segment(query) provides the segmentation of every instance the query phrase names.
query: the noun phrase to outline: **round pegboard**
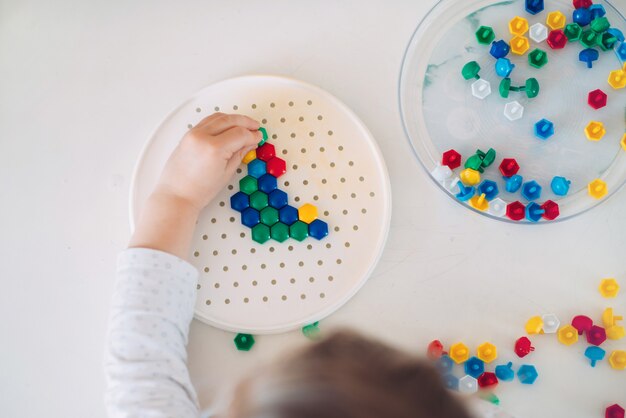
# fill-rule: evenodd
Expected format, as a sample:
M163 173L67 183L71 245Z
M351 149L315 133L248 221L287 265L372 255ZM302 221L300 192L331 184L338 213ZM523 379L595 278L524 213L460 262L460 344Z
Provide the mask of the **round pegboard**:
M190 259L200 272L195 313L198 319L225 330L255 333L282 332L314 322L330 314L350 299L367 280L382 252L389 228L391 203L388 174L380 151L366 127L349 109L330 94L314 86L298 81L274 76L246 76L223 81L203 89L170 114L154 133L144 148L136 167L131 188L130 210L131 226L135 223L144 202L154 187L167 158L185 132L201 119L216 111L244 114L261 121L276 149L276 155L287 162L287 173L278 179L278 186L289 195L289 204L298 207L308 202L318 207L319 217L329 224L329 236L319 241L310 237L301 243L291 238L282 243L270 240L262 245L250 238L250 229L241 224L240 214L230 207L229 197L238 191L238 182L247 172L243 163L232 181L201 214L193 241Z

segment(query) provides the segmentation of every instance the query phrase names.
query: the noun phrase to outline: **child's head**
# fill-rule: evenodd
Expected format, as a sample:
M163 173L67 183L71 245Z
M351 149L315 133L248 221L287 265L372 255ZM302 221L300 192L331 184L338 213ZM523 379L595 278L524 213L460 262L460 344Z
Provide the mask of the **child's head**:
M459 400L445 389L438 373L427 363L415 357L353 333L338 332L292 355L242 382L237 390L230 414L231 418L414 418L469 418L468 414Z

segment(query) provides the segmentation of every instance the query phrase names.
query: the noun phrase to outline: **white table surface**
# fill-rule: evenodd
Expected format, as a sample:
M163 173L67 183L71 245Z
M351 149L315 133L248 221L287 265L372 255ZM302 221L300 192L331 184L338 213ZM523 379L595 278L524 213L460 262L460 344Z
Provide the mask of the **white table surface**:
M460 339L473 346L489 339L499 346L502 359L513 358L512 345L530 315L554 312L566 320L576 313L587 313L598 320L603 308L610 305L626 314L626 290L609 304L596 291L600 278L615 275L626 288L626 189L586 215L561 223L539 227L511 225L483 218L455 204L434 186L410 153L400 122L397 100L397 83L403 51L416 25L436 1L201 1L59 1L0 0L0 181L2 186L0 328L0 417L103 417L102 351L116 255L128 241L128 189L133 164L152 129L173 108L197 90L213 82L236 75L263 73L286 75L318 85L340 98L365 121L380 145L389 168L393 192L393 217L387 248L373 276L353 300L321 324L323 329L350 326L420 353L435 336L448 344ZM608 403L626 404L626 372L611 371L606 362L591 370L582 356L585 344L566 349L552 335L534 339L538 350L527 360L537 365L541 376L534 387L505 382L496 390L504 406L521 417L600 417ZM232 335L193 321L189 345L190 367L203 407L209 404L218 386L284 350L307 341L298 333L259 337L252 353L239 353L233 348ZM606 348L626 348L626 341L607 343ZM626 10L626 0L619 0L620 9Z

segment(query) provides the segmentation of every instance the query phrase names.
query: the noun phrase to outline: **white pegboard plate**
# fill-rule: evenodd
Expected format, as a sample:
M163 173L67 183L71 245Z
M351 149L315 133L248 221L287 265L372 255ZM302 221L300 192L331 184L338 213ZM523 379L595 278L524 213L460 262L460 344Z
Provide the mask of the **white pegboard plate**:
M289 194L289 203L296 207L308 202L318 207L320 217L329 224L329 235L321 241L309 238L301 243L290 238L282 244L271 240L262 245L252 241L249 229L241 224L239 214L230 208L229 197L238 190L238 181L246 173L244 164L230 183L201 214L193 241L191 261L200 271L198 295L195 311L196 318L225 330L260 334L284 332L324 318L348 301L366 281L381 255L389 228L391 209L389 177L380 151L368 130L352 111L330 94L316 87L296 80L271 76L247 76L222 81L200 91L171 113L156 130L146 145L137 163L131 187L130 218L133 226L167 159L179 140L192 125L215 111L245 114L262 122L276 148L277 155L287 161L287 173L278 179L279 187Z

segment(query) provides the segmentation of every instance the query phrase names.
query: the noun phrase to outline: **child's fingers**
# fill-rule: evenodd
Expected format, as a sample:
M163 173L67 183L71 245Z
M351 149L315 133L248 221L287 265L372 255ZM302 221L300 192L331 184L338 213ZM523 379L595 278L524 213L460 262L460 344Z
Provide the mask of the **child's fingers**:
M219 135L228 130L235 127L241 127L253 131L258 130L260 126L259 122L244 115L230 114L224 114L209 120L201 127L209 134L214 136Z
M237 167L239 167L245 155L250 151L256 148L256 142L255 144L241 149L233 154L233 155L227 163L226 168L226 172L230 174L234 173Z
M240 126L236 126L227 130L221 134L215 137L215 143L221 148L233 155L239 152L243 149L250 148L254 148L262 139L262 133L257 130L251 130Z

